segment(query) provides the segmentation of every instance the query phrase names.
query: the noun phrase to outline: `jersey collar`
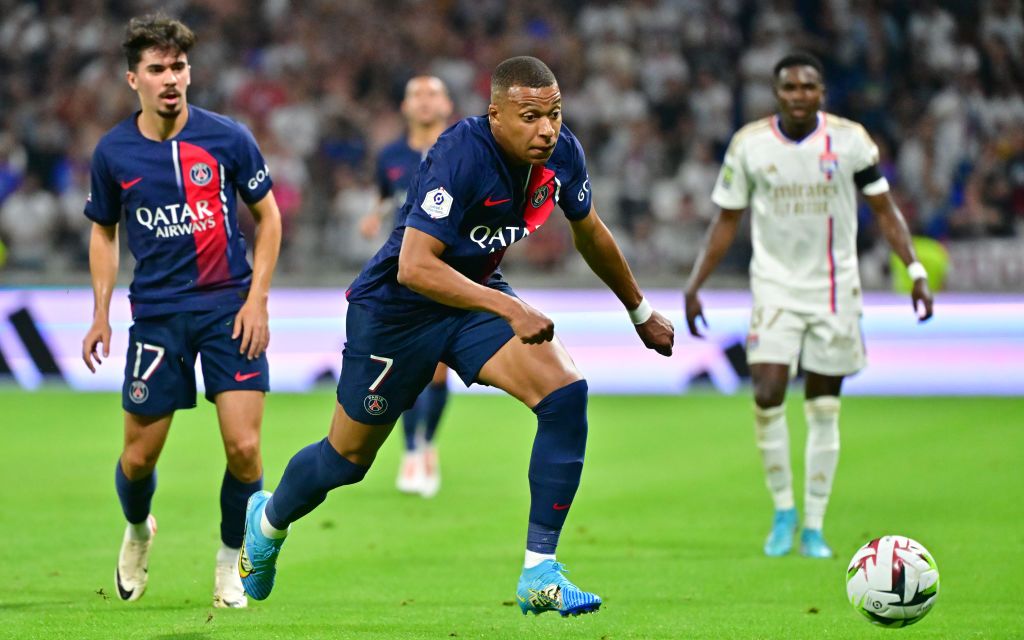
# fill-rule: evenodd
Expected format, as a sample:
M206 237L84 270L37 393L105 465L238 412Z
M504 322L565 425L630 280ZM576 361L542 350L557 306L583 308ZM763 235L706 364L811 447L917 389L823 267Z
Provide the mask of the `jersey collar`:
M780 126L780 118L778 114L773 115L770 119L771 128L776 137L784 143L792 145L800 145L809 141L817 137L823 133L825 129L825 118L822 112L818 111L816 115L817 121L816 127L806 136L800 140L794 140L785 135Z

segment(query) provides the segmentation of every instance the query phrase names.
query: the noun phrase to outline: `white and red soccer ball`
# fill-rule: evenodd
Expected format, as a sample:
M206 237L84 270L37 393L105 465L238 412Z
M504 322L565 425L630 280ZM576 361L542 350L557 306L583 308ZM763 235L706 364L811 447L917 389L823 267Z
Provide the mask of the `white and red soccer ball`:
M911 625L923 618L935 604L939 589L939 571L933 558L924 546L912 539L901 536L885 536L866 543L856 552L847 570L847 595L854 608L875 624L893 628Z

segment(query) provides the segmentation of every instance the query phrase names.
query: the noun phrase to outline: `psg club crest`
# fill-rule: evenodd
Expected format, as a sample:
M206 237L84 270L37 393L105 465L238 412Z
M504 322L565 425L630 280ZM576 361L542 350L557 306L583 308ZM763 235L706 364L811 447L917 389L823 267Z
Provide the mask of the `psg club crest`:
M538 188L533 194L531 198L531 204L533 208L539 208L544 203L548 196L549 192L549 186L545 184Z
M136 380L131 383L129 391L129 397L132 402L138 404L142 404L148 399L149 393L146 383L141 380Z
M212 170L206 163L199 162L192 166L190 173L190 180L197 186L205 186L210 182L213 176Z
M376 394L370 394L365 397L363 403L365 411L371 415L378 416L386 412L388 407L388 402L384 397Z

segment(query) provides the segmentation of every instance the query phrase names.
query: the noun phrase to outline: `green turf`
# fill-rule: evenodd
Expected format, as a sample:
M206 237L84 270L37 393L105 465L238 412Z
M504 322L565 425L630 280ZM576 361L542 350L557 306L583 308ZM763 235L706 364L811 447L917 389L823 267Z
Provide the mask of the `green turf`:
M218 489L224 462L211 406L179 414L160 465L160 486L153 506L161 527L151 558L149 590L143 600L128 605L109 595L123 523L113 488L113 468L120 445L120 410L117 396L49 391L31 394L0 391L0 533L0 638L139 638L191 640L231 638L554 638L563 639L750 638L876 638L879 634L918 638L1024 637L1024 513L1021 508L1024 408L1021 399L845 399L843 409L843 451L826 532L839 557L830 561L764 558L759 550L771 516L752 433L749 396L598 397L591 400L591 435L583 483L562 539L560 559L572 569L571 579L605 597L605 607L596 615L564 620L553 614L524 618L512 603L523 547L528 490L525 474L533 430L533 414L505 397L455 396L442 431L443 489L433 501L398 495L392 487L401 442L395 433L364 483L338 491L319 509L296 525L282 555L277 586L271 598L244 611L213 610L210 605L214 554L218 541ZM847 559L867 539L887 533L909 534L929 547L938 563L943 581L937 607L921 624L898 632L872 628L845 601L844 578ZM334 403L330 391L306 395L274 394L268 399L264 448L269 488L274 486L292 452L323 435ZM804 431L799 402L791 401L790 412L798 479Z

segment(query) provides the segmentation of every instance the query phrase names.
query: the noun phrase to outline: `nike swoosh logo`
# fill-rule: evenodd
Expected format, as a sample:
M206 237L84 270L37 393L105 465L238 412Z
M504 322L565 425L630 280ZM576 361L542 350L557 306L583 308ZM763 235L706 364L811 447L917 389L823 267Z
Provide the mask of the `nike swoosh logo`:
M562 505L556 502L553 506L554 511L555 510L566 510L570 508L571 504L572 503Z
M128 181L121 181L120 183L122 190L127 190L143 179L141 177Z
M122 585L120 576L119 567L116 570L116 586L119 593L120 599L126 601L130 599L134 592L134 589L130 590L125 589Z
M250 379L254 378L260 375L260 372L255 372L244 374L237 370L234 378L236 382L243 382Z
M500 200L492 200L490 196L484 202L484 207L491 207L507 202L508 202L512 199L508 198Z

